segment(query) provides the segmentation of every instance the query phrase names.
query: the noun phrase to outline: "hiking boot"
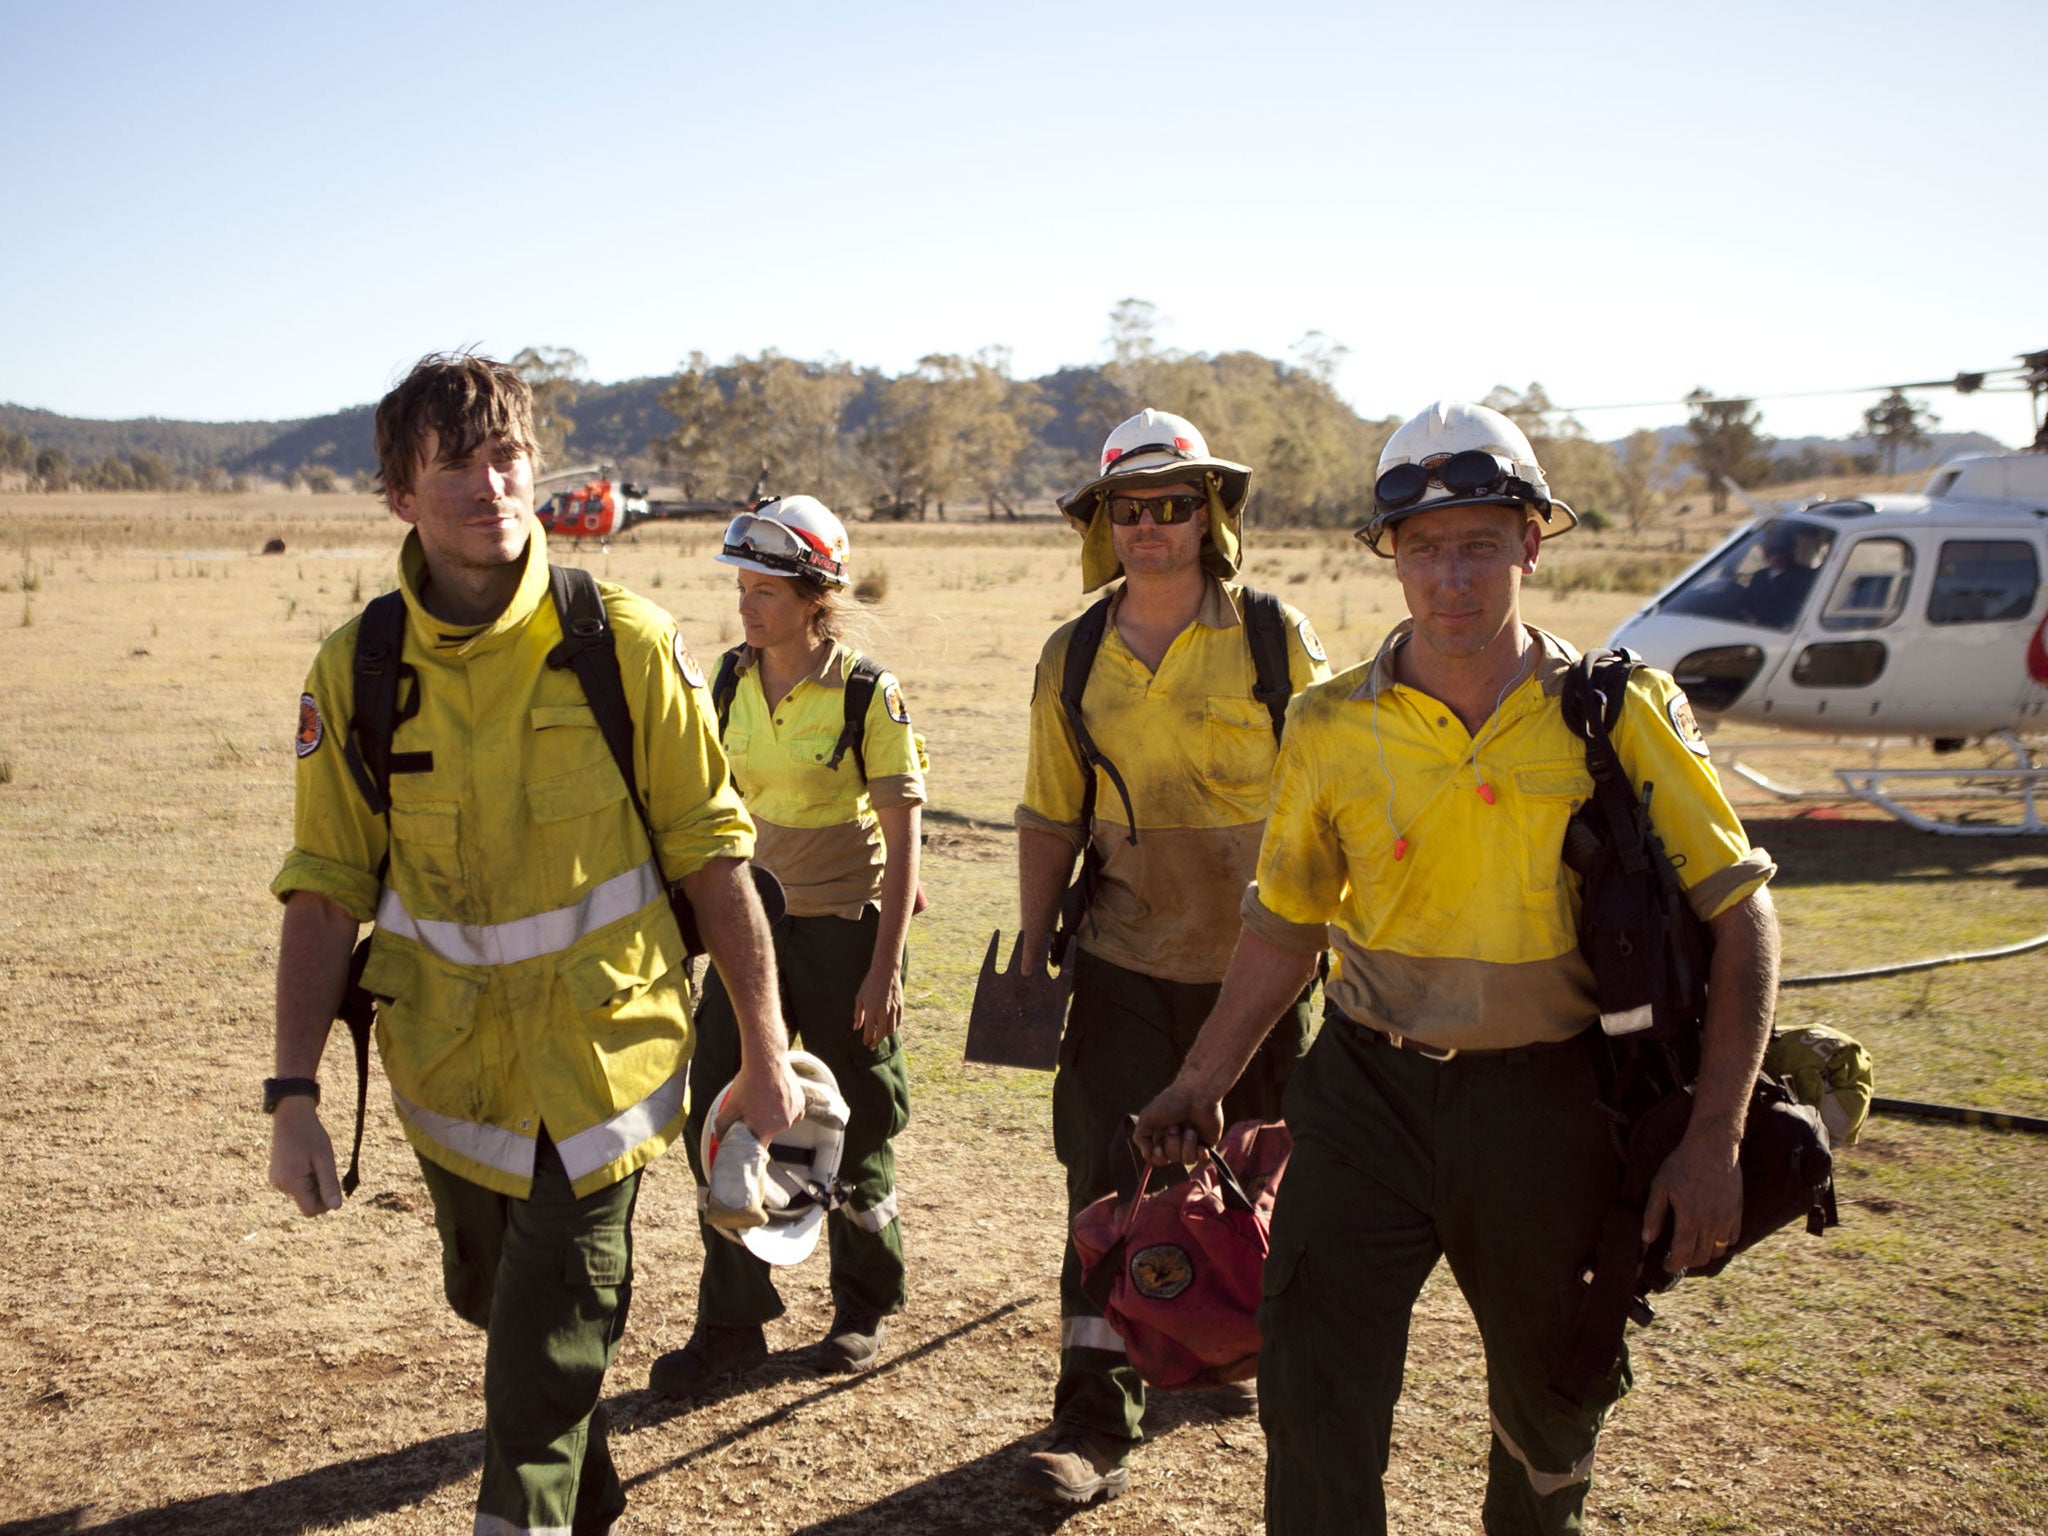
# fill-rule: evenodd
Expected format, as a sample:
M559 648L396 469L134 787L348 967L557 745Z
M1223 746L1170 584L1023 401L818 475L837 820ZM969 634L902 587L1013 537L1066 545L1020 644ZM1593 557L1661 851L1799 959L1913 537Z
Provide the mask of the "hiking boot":
M686 1399L702 1395L729 1381L766 1363L768 1354L764 1333L760 1325L720 1325L700 1323L682 1349L660 1354L650 1370L649 1386L659 1397Z
M886 1323L884 1317L866 1314L836 1313L830 1330L815 1352L816 1368L824 1373L855 1374L872 1369L878 1361L885 1334Z
M1047 1449L1029 1455L1014 1479L1015 1490L1058 1501L1085 1505L1100 1497L1106 1502L1127 1491L1130 1471L1123 1463L1128 1453L1127 1443L1084 1434L1060 1434Z

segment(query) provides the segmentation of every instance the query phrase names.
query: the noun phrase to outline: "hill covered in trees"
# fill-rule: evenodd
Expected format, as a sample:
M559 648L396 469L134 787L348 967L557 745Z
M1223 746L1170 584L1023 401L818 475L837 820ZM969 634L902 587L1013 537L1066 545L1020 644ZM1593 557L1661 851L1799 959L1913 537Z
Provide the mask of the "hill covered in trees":
M612 463L633 479L673 485L692 498L742 498L764 472L771 490L815 492L839 509L885 516L1008 515L1082 481L1108 428L1146 404L1192 418L1218 453L1255 466L1254 517L1264 522L1332 525L1364 519L1378 453L1396 422L1360 418L1332 387L1344 349L1311 332L1282 360L1251 352L1187 354L1158 345L1152 305L1127 299L1110 314L1109 360L1025 380L1012 377L1005 350L928 356L906 374L765 353L716 362L693 353L673 376L600 384L582 378L584 359L566 348L528 348L512 359L535 387L542 453L553 466ZM1934 434L1931 414L1903 397L1867 412L1868 439L1772 441L1751 402L1696 394L1689 423L1600 443L1534 385L1495 388L1485 400L1514 417L1532 437L1556 494L1591 516L1638 523L1667 498L1703 490L1719 501L1723 476L1744 487L1925 462L2000 446L1979 435ZM42 489L235 489L263 480L319 491L370 487L375 469L369 404L301 420L267 422L91 421L0 403L0 481Z

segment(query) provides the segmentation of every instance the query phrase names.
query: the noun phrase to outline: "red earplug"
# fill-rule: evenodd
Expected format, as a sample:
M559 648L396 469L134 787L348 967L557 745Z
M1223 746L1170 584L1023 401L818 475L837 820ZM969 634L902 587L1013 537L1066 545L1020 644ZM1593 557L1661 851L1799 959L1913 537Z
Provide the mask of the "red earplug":
M1403 859L1409 845L1405 838L1397 838L1393 851L1393 857L1397 862Z
M1477 792L1479 796L1486 804L1490 806L1496 803L1494 790L1490 784L1482 781L1477 785Z

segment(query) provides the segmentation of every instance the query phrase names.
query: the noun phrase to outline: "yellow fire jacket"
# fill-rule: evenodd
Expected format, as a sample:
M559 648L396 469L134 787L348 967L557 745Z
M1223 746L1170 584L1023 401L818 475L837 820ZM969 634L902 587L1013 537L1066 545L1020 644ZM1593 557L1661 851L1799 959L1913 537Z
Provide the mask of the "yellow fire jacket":
M856 918L879 897L887 858L876 810L924 803L926 765L898 681L883 672L867 709L862 747L868 771L865 784L850 750L834 770L830 758L844 726L845 685L857 653L835 643L813 673L801 679L772 710L768 709L751 650L743 651L724 739L726 752L757 829L756 862L777 875L791 915Z
M380 999L376 1037L407 1137L423 1158L486 1187L522 1199L529 1193L538 1135L545 1125L580 1196L611 1184L659 1155L682 1129L691 1034L681 939L662 884L752 849L753 827L728 775L703 678L666 613L616 586L601 587L635 728L635 771L661 846L659 865L574 672L545 665L562 632L549 594L545 537L534 527L518 591L503 614L482 629L458 630L431 617L418 599L425 567L414 534L400 553L400 581L409 613L402 660L418 672L418 713L395 728L394 754L426 754L392 775L389 832L360 794L342 755L353 701L354 621L323 643L301 701L294 845L271 890L319 892L376 927L363 985Z
M1558 694L1576 651L1533 627L1537 664L1475 739L1446 705L1391 678L1386 660L1409 632L1405 621L1381 648L1380 657L1306 691L1292 705L1254 887L1244 894L1244 921L1261 938L1303 951L1334 947L1337 962L1326 988L1330 1002L1361 1023L1441 1048L1505 1048L1569 1038L1597 1017L1593 975L1578 949L1579 878L1561 862L1565 824L1594 791L1583 746L1565 726ZM1708 919L1742 900L1776 873L1766 852L1752 847L1718 783L1682 690L1663 672L1637 670L1611 739L1632 784L1655 783L1650 817L1698 915Z
M1269 712L1252 694L1257 675L1242 625L1241 586L1212 579L1194 622L1175 638L1154 674L1129 650L1111 617L1082 697L1083 716L1096 743L1117 766L1130 790L1139 838L1131 844L1121 797L1099 771L1093 836L1103 863L1080 947L1125 968L1167 980L1203 983L1222 979L1240 928L1239 903L1254 866L1267 811L1276 751ZM1074 620L1056 630L1043 649L1033 684L1026 789L1015 824L1057 835L1079 851L1087 834L1079 822L1085 782L1079 753L1058 695ZM1304 615L1286 606L1290 682L1295 691L1330 674L1322 648Z

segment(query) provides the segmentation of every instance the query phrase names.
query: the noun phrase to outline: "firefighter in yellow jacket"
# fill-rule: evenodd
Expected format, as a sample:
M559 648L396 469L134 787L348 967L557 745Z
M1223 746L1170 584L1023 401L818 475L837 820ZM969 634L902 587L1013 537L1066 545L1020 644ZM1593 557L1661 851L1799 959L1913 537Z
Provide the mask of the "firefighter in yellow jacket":
M1199 431L1183 417L1147 409L1109 434L1096 477L1061 503L1083 540L1083 590L1124 578L1103 607L1057 630L1044 648L1034 682L1026 789L1016 813L1020 842L1021 949L1027 969L1043 955L1077 854L1090 892L1053 1094L1054 1148L1068 1175L1069 1216L1136 1177L1124 1122L1172 1077L1213 1002L1239 927L1238 904L1256 858L1276 752L1275 710L1299 689L1329 674L1322 646L1301 613L1234 582L1251 469L1211 455ZM1063 1259L1061 1360L1050 1445L1029 1455L1016 1474L1019 1489L1065 1503L1118 1496L1128 1485L1128 1453L1140 1437L1145 1391L1120 1339L1082 1289L1079 1260L1070 1239ZM1281 1091L1308 1039L1305 992L1230 1099L1232 1118L1277 1118ZM1095 639L1080 690L1082 729L1116 773L1088 764L1062 699L1070 658Z
M738 608L747 641L722 659L713 690L735 779L757 824L756 862L779 878L788 909L773 927L785 1019L794 1038L829 1069L850 1109L837 1178L846 1195L828 1219L832 1323L812 1358L820 1370L846 1374L871 1369L880 1359L887 1318L903 1309L907 1292L892 1143L910 1116L908 1068L898 1036L906 935L917 895L924 764L900 684L848 646L859 622L849 594L851 548L841 520L813 496L771 499L730 522L716 560L737 570ZM656 1359L649 1383L661 1395L687 1399L767 1360L764 1325L785 1310L759 1246L723 1238L707 1223L695 1329L686 1344ZM700 1182L702 1121L740 1046L726 992L715 977L705 990L688 1145Z
M1579 1531L1600 1428L1628 1381L1626 1358L1575 1408L1546 1390L1586 1261L1622 1175L1601 1101L1601 1031L1592 970L1578 948L1579 878L1563 863L1567 822L1594 791L1583 741L1565 724L1560 697L1572 649L1520 620L1521 579L1536 568L1542 538L1576 521L1550 491L1526 436L1488 407L1440 401L1394 433L1380 462L1373 519L1359 535L1392 560L1410 613L1371 661L1305 692L1292 707L1241 939L1217 1007L1174 1082L1139 1115L1138 1142L1155 1164L1186 1160L1221 1129L1220 1097L1327 944L1336 952L1323 1029L1285 1097L1295 1149L1276 1206L1260 1316L1262 1421L1267 1435L1266 1528L1276 1536L1386 1531L1383 1484L1414 1299L1439 1259L1447 1260L1484 1342L1492 1439L1482 1524L1490 1534ZM1656 786L1649 815L1714 943L1698 1080L1687 1135L1656 1175L1645 1214L1644 1244L1671 1224L1670 1268L1704 1264L1738 1237L1743 1199L1737 1149L1776 994L1776 925L1766 885L1776 866L1748 838L1721 791L1683 694L1668 676L1643 670L1632 677L1612 742L1632 783Z
M358 623L343 626L323 645L301 700L294 846L272 888L285 903L277 995L276 1075L264 1087L273 1120L271 1181L311 1216L340 1206L332 1147L319 1118L317 1073L360 923L376 923L362 985L379 999L377 1035L394 1102L433 1199L450 1305L487 1331L484 1456L477 1530L606 1532L625 1506L597 1396L624 1327L632 1284L631 1217L640 1171L682 1131L691 1032L682 943L665 885L679 881L733 996L745 1046L740 1111L764 1138L791 1123L801 1099L788 1074L765 921L745 869L754 829L729 781L698 669L664 612L618 588L600 589L632 722L635 778L648 816L644 824L574 671L548 663L564 632L550 595L546 542L533 516L531 394L511 368L468 355L427 357L378 407L375 436L389 506L410 527L397 570L406 610L386 805L374 805L350 759Z

